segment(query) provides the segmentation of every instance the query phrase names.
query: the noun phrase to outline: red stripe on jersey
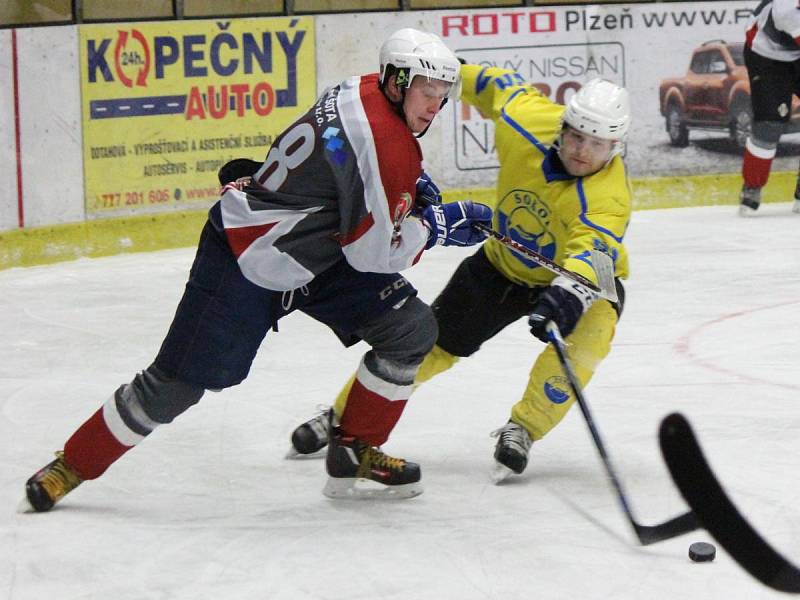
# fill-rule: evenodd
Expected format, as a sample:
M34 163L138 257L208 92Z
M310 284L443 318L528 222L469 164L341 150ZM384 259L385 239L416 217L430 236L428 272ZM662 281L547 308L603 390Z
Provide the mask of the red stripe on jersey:
M257 239L261 237L271 230L277 223L275 222L261 225L224 229L231 249L237 259Z
M356 241L370 229L374 223L374 219L372 213L368 213L361 221L352 232L344 236L339 236L339 241L341 246L345 246Z
M403 193L409 193L413 199L416 194L416 181L422 171L422 154L419 144L404 121L397 113L380 90L377 73L361 77L359 93L364 110L369 119L369 124L375 146L381 181L389 207L388 215L394 215L398 204L403 201Z
M754 24L751 28L746 31L745 41L748 48L752 48L752 42L756 35L758 31L758 25Z

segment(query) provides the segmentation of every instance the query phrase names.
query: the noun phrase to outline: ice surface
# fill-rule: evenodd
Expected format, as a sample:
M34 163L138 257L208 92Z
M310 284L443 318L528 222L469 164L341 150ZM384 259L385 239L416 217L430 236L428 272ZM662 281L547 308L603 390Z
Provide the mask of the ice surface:
M527 473L498 487L489 483L493 445L489 432L503 424L525 384L530 364L541 348L521 320L486 345L480 353L422 387L412 399L386 450L422 463L425 494L393 503L330 501L320 494L325 478L322 460L284 461L290 430L334 396L365 350L363 344L345 351L325 328L299 313L282 321L280 334L270 333L245 384L205 398L171 425L162 427L96 481L86 483L49 514L19 515L15 511L25 481L119 385L150 363L169 324L193 256L193 248L0 271L0 515L0 598L11 600L276 599L369 600L752 599L785 597L762 586L738 567L720 547L712 564L693 564L686 555L691 542L713 540L702 531L646 548L636 547L577 409L546 439L534 445ZM659 454L656 433L661 417L678 409L690 418L711 462L738 506L779 550L800 561L800 423L798 369L800 357L800 217L781 204L763 206L756 219L739 219L734 206L636 212L627 237L632 265L627 304L612 352L585 393L640 521L653 524L686 510ZM467 250L433 249L407 274L425 300L432 300Z

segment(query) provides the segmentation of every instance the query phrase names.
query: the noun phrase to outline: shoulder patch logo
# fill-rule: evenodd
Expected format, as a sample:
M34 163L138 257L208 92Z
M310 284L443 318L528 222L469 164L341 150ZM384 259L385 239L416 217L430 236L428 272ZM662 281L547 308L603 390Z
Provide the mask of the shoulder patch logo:
M331 154L334 161L339 165L343 165L346 160L347 156L346 152L342 148L344 145L344 141L337 136L341 129L330 126L325 129L321 137L326 140L325 149Z

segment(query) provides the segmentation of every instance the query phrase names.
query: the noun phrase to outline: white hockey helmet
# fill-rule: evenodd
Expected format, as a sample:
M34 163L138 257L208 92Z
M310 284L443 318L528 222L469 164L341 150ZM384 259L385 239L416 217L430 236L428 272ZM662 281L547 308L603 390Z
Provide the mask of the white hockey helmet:
M624 143L631 119L630 112L630 100L627 90L607 80L596 78L588 82L571 97L563 116L563 122L578 131L602 139Z
M380 82L385 84L385 79L391 74L386 71L390 64L396 69L407 70L408 79L399 84L404 87L410 86L415 76L420 76L453 84L448 93L448 98L457 99L460 93L460 63L453 52L447 47L437 35L405 27L393 33L383 44L380 50Z

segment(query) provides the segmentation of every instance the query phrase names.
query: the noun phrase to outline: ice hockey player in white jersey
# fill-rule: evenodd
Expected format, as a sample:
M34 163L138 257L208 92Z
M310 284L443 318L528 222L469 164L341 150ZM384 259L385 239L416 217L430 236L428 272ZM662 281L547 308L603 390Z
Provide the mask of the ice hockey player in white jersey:
M744 151L742 168L743 184L740 196L739 214L743 216L751 216L760 206L762 188L766 185L781 135L785 132L792 113L792 94L800 95L800 10L796 0L764 0L758 5L747 27L744 55L749 77L753 117L752 129ZM793 212L800 213L800 172L794 194Z
M371 491L402 498L420 494L420 465L386 455L380 449L402 414L420 363L436 342L437 327L430 307L417 298L413 286L398 272L414 265L424 251L437 245L472 245L485 239L471 224L491 222L491 208L467 201L421 207L416 197L437 195L437 187L422 170L422 153L416 137L424 133L449 97L457 97L460 79L458 60L436 35L404 28L390 36L380 50L380 73L352 77L325 92L305 114L275 139L262 164L239 160L220 175L225 185L221 199L211 208L183 296L170 328L153 363L120 388L71 435L55 459L27 480L25 507L45 512L84 481L94 479L161 425L167 424L200 400L206 389L221 390L244 381L261 341L280 319L296 309L329 326L346 345L362 339L372 347L360 361L348 408L332 426L326 464L329 479L324 493L335 498L359 493L354 484L361 478L373 482Z

